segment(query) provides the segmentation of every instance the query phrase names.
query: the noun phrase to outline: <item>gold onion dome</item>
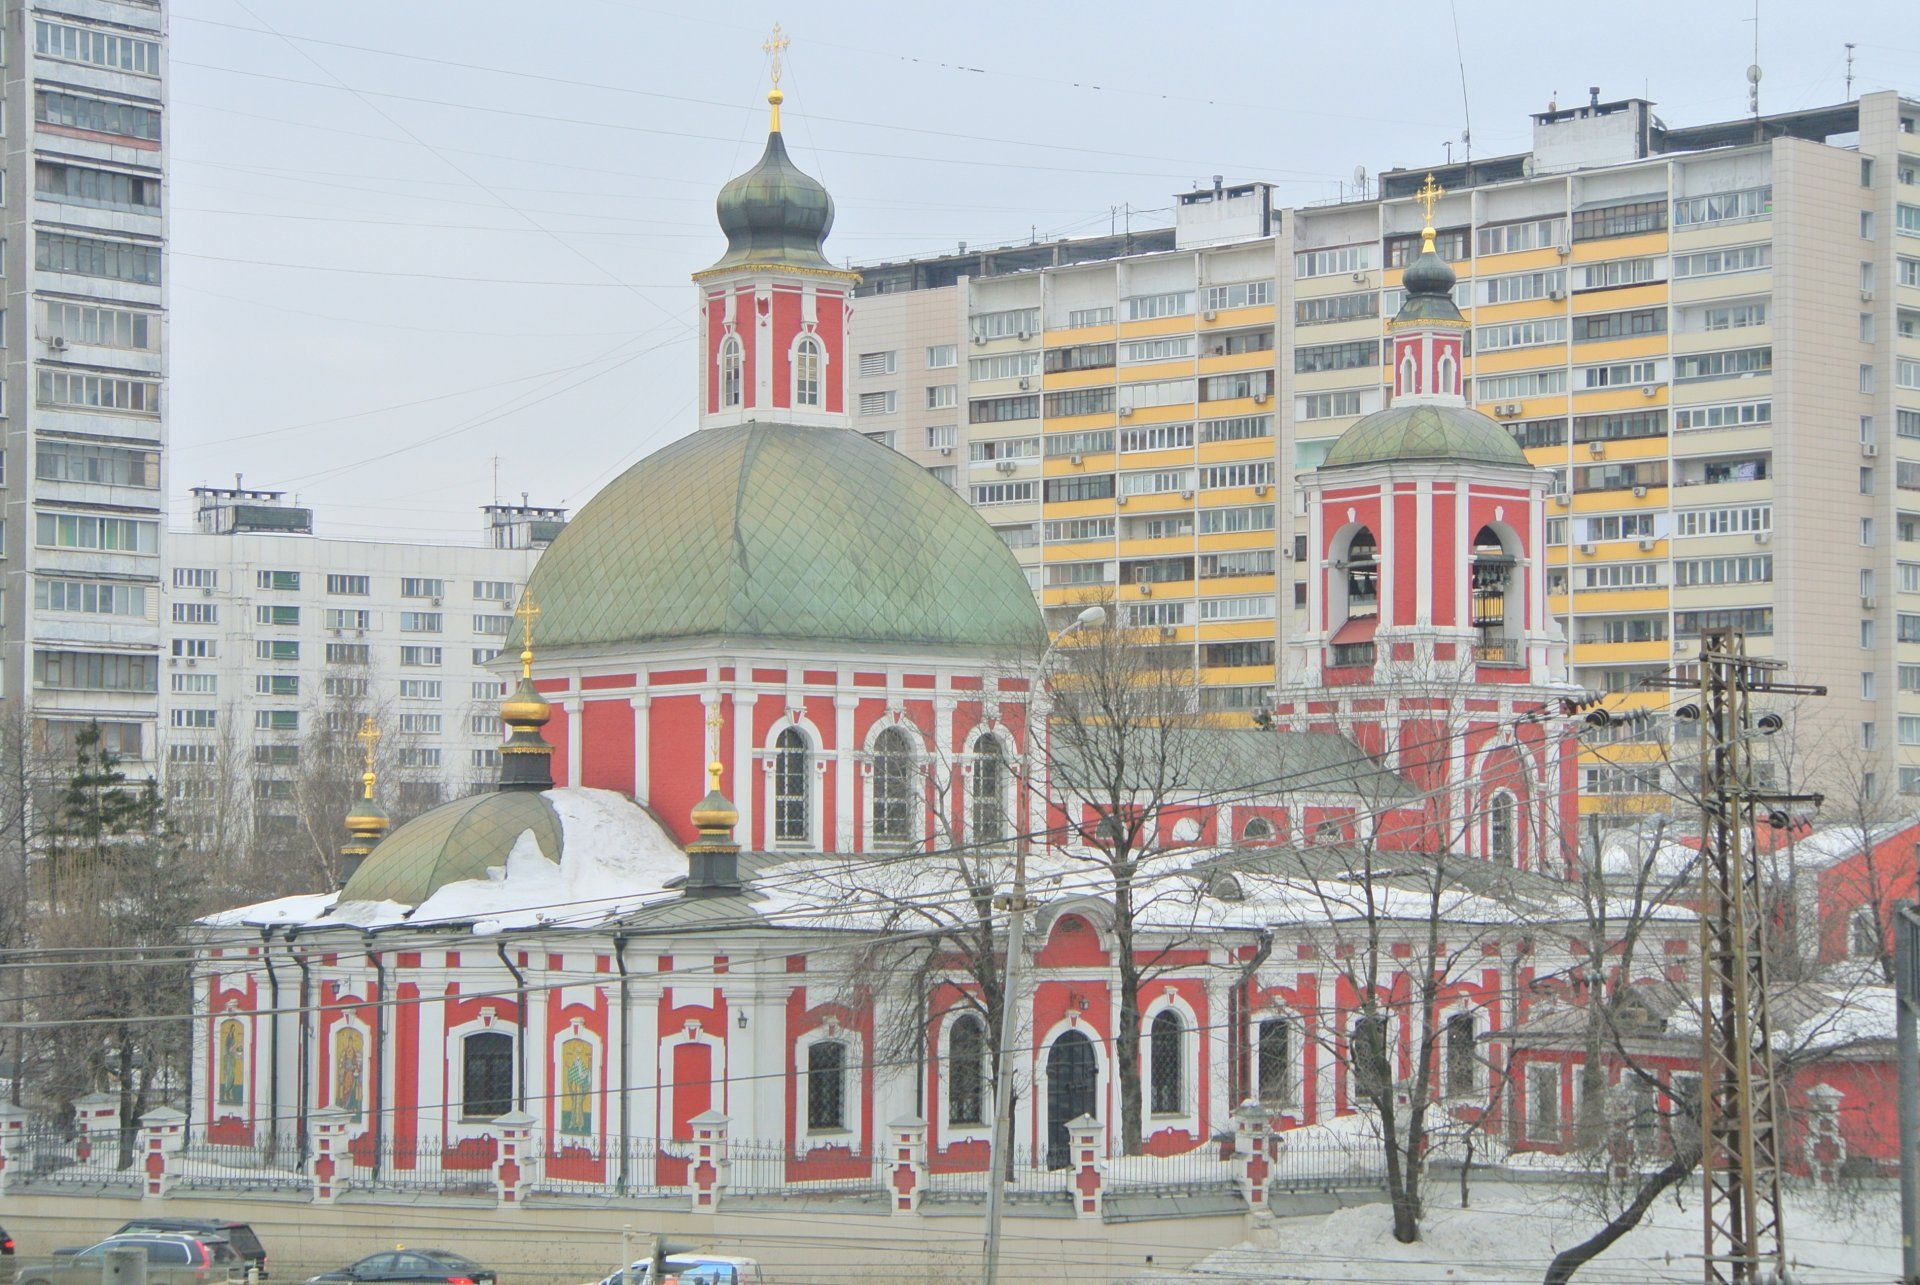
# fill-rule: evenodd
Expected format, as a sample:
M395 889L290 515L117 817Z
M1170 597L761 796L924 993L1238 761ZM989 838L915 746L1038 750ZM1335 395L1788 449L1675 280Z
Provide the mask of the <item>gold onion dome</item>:
M345 827L355 839L376 841L387 833L392 824L390 816L373 797L375 774L367 771L363 776L363 797L358 800L345 819Z
M691 818L700 834L689 850L702 851L729 850L734 848L733 830L739 819L737 808L720 789L720 779L725 766L716 759L708 765L711 789L692 809Z

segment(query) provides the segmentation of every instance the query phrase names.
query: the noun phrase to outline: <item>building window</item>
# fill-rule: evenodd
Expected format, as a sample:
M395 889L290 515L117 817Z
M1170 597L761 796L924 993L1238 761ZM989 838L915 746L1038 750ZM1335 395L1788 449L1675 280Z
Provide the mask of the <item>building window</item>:
M1475 1089L1477 1057L1477 1035L1475 1018L1469 1013L1456 1013L1447 1019L1445 1027L1445 1091L1448 1096L1458 1097L1469 1094Z
M509 1113L513 1108L514 1071L512 1036L499 1032L479 1032L462 1039L463 1082L462 1115L469 1119L490 1119Z
M1285 1019L1275 1018L1261 1021L1258 1028L1257 1045L1256 1086L1260 1101L1273 1105L1291 1105L1293 1098L1293 1035L1291 1026Z
M1150 1111L1157 1115L1179 1114L1182 1109L1183 1096L1183 1044L1184 1028L1179 1014L1169 1007L1154 1015L1150 1025Z
M872 770L873 810L873 838L879 843L904 843L912 840L915 832L914 797L914 756L912 742L907 733L898 728L888 728L880 733L874 743Z
M1490 858L1501 865L1512 866L1515 861L1515 801L1513 795L1503 792L1495 795L1491 801L1489 817L1488 849Z
M1265 817L1256 816L1249 819L1243 827L1241 836L1244 841L1257 842L1271 840L1275 832L1272 823Z
M823 1040L810 1045L807 1055L807 1127L811 1131L846 1129L846 1085L847 1045L836 1040Z
M65 22L35 20L34 52L47 57L88 64L155 77L160 74L159 42Z
M722 343L720 354L720 403L723 408L731 408L741 406L743 398L743 357L742 346L738 337L729 335Z
M1879 958L1883 953L1879 915L1876 907L1869 905L1856 908L1849 921L1849 945L1851 954L1858 958Z
M971 838L977 844L999 844L1007 838L1006 788L1008 775L1004 749L999 739L991 733L983 733L975 740L971 803Z
M986 1041L984 1024L979 1017L967 1013L956 1019L950 1028L948 1062L948 1123L954 1125L979 1125L985 1123L985 1071Z
M1558 1141L1560 1132L1560 1100L1561 1074L1558 1064L1536 1065L1527 1067L1527 1132L1529 1137L1538 1141Z
M944 369L957 367L957 345L934 345L926 349L926 366L930 369Z
M1379 1016L1362 1016L1353 1022L1349 1036L1349 1069L1352 1080L1351 1097L1358 1101L1375 1097L1385 1092L1389 1085L1386 1018Z
M780 733L776 741L774 775L775 842L787 844L806 843L811 836L810 795L811 757L806 737L797 728L789 727Z
M444 595L444 580L437 578L403 577L401 581L401 596L412 598L438 598Z
M162 275L161 252L158 243L126 241L42 231L35 236L35 265L45 270L159 286Z
M794 405L804 407L819 407L822 403L822 349L818 339L809 335L801 338L796 345L794 356Z

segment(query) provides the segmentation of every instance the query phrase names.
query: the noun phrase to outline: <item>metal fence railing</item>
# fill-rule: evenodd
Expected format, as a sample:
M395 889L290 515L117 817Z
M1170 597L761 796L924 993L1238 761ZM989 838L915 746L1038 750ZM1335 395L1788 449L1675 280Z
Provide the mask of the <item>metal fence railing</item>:
M59 1189L136 1188L143 1182L144 1172L131 1142L123 1150L121 1134L114 1133L88 1138L55 1124L32 1125L18 1142L19 1169L9 1180L25 1185Z
M1239 1169L1230 1150L1224 1151L1218 1142L1208 1141L1184 1152L1113 1157L1104 1161L1104 1190L1110 1194L1133 1195L1183 1195L1237 1190Z
M611 1139L597 1148L560 1139L535 1143L542 1163L532 1191L546 1195L599 1199L684 1197L688 1190L687 1170L693 1150L691 1142L662 1141L652 1138Z
M1030 1148L1015 1149L1007 1170L1006 1198L1008 1202L1028 1205L1069 1204L1071 1171L1065 1168L1048 1168L1044 1152L1037 1158ZM940 1203L985 1202L988 1179L986 1154L982 1151L974 1156L931 1156L923 1200Z
M1385 1186L1385 1161L1379 1141L1311 1126L1276 1133L1270 1143L1271 1168L1269 1191L1275 1193L1375 1190Z
M177 1158L178 1185L186 1189L244 1192L267 1191L296 1192L310 1190L313 1182L307 1171L297 1134L261 1134L248 1137L210 1140L205 1130L192 1130Z
M492 1196L497 1190L495 1167L498 1143L491 1137L446 1140L433 1136L417 1137L381 1138L377 1145L363 1136L347 1146L352 1163L344 1176L353 1187L459 1196Z
M726 1149L727 1169L724 1190L735 1195L774 1195L795 1196L811 1194L852 1195L879 1194L886 1189L876 1153L872 1149L832 1146L799 1150L776 1144L729 1142Z

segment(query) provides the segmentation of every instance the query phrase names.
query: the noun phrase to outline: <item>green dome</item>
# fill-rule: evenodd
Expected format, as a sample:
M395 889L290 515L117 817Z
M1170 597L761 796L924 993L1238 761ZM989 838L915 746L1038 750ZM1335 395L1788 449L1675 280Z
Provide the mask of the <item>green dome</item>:
M588 502L536 564L529 587L541 610L535 641L545 659L572 649L689 638L961 647L1002 652L1031 647L1044 637L1040 614L1023 572L998 535L957 493L905 457L848 429L755 422L697 431L637 463Z
M1524 452L1507 429L1483 413L1464 406L1421 404L1398 405L1361 417L1340 436L1320 467L1324 468L1398 462L1427 461L1468 462L1532 468Z
M545 857L558 863L562 850L560 821L553 808L540 794L531 792L494 792L477 794L439 806L401 825L373 849L341 891L341 902L388 900L416 907L440 887L459 880L485 879L490 868L504 867L512 847L523 832L532 831Z
M832 199L822 184L799 169L789 157L780 131L770 132L762 158L752 169L726 183L715 202L718 220L728 239L728 250L712 267L727 268L749 263L812 268L832 268L821 249L835 217Z

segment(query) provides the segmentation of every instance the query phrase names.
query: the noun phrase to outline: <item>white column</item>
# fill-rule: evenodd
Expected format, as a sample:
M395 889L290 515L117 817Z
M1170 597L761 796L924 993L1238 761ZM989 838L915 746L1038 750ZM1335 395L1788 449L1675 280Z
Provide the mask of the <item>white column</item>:
M753 843L753 817L758 791L758 775L754 756L753 715L758 695L751 691L731 691L733 718L733 760L735 767L732 799L739 817L735 840L743 847L765 846Z
M1469 521L1470 487L1465 481L1455 483L1454 542L1454 565L1449 569L1455 605L1455 628L1465 633L1470 631L1470 575L1471 553Z
M563 785L578 786L582 781L583 731L584 700L577 696L569 696L561 701L566 717L566 779Z
M633 796L637 803L647 804L649 793L650 722L650 696L642 694L630 698L629 703L633 711L633 735L634 769ZM645 675L639 677L644 681Z
M946 842L945 836L964 834L960 816L955 809L956 799L955 785L959 777L959 763L954 746L956 697L944 694L935 697L932 757L933 772L945 774L945 781L932 800L934 809L946 812L940 823L945 827L944 835L937 828L932 836L936 843ZM1028 833L1038 829L1032 816L1026 818ZM995 679L983 676L983 683L992 683Z
M1395 483L1388 481L1381 484L1380 505L1378 575L1378 622L1381 627L1403 624L1396 617L1394 609L1395 586L1403 556L1397 545L1395 524L1397 503Z
M835 767L835 832L832 841L837 852L853 852L855 839L855 780L859 767L855 725L855 712L859 697L841 692L835 696L834 756L831 760Z

